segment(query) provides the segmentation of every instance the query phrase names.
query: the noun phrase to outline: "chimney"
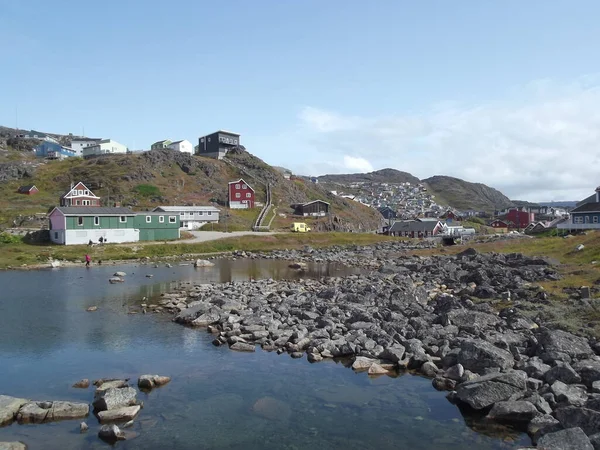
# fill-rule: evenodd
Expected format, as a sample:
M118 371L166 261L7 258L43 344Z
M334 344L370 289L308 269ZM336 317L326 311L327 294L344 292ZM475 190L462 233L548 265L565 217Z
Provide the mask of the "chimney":
M600 186L598 187L597 187L595 191L596 195L596 202L599 203L600 203Z

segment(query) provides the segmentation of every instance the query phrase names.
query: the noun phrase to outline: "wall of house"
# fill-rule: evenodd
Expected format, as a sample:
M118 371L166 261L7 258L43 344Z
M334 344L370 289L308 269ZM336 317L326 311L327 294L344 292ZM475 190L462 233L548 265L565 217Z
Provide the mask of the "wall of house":
M230 208L238 209L245 208L250 208L254 207L255 195L252 189L244 182L240 181L239 183L235 183L229 184L229 204Z
M66 216L66 226L67 230L108 229L121 229L134 228L134 216ZM99 225L95 225L94 217L98 217L99 221ZM79 226L79 217L83 218L83 224ZM124 217L125 221L121 222L120 217Z
M139 241L139 230L131 228L128 229L123 228L119 229L67 229L65 232L65 245L79 245L88 244L91 239L93 242L97 242L101 236L108 243L116 243L135 242Z
M178 239L180 236L180 224L179 217L175 214L150 214L138 213L134 219L134 227L139 230L139 238L141 241L166 240Z
M50 224L50 230L64 230L65 228L65 219L64 215L60 212L55 210L49 217Z
M83 141L73 140L71 142L71 147L75 152L77 156L82 156L83 152L83 149L91 145L97 144L100 141L96 140L87 140Z
M596 224L596 225L600 224L600 212L588 212L584 213L572 213L572 220L574 224Z
M170 144L168 148L185 153L193 154L194 148L193 150L193 146L189 141L185 140L184 141L176 143Z

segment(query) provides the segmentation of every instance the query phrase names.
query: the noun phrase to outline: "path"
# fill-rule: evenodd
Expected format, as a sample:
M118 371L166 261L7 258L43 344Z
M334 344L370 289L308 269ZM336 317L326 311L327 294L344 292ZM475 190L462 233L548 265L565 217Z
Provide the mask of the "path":
M189 232L195 236L191 239L180 240L174 241L166 241L169 243L197 243L211 241L231 237L238 237L248 235L253 235L257 236L270 235L277 234L277 232L264 232L242 231L229 232L209 231L191 231Z

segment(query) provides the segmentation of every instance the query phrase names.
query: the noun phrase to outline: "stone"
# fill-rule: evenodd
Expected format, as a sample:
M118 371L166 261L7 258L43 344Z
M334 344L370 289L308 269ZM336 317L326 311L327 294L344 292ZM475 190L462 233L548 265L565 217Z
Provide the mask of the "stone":
M255 352L255 345L241 342L237 342L235 343L229 347L231 350L243 352Z
M462 380L464 373L464 368L461 364L457 364L448 368L444 373L444 377L457 381L462 381Z
M97 411L101 411L115 409L127 406L131 406L136 404L136 391L131 387L123 387L121 388L110 388L104 391L99 391L97 392L93 403L94 407Z
M514 363L514 357L510 352L503 350L485 341L475 340L464 340L461 344L457 360L464 368L483 375L487 369L494 369L507 370L513 367Z
M502 401L494 404L487 416L487 418L498 421L512 422L517 423L527 423L541 414L533 404L527 401Z
M553 432L562 429L562 426L558 420L549 414L539 415L535 417L528 423L527 427L527 431L530 436L535 436L540 437L548 432ZM543 430L548 430L545 432L541 431Z
M589 439L580 428L571 428L546 434L537 441L537 448L541 450L594 450L594 449Z
M96 392L106 391L107 389L114 388L120 388L128 386L128 379L109 379L105 380L103 379L93 381L93 385L96 386Z
M589 388L593 389L593 385L595 381L600 381L600 361L593 359L584 359L573 364L574 370L579 374L581 378L581 382Z
M592 356L593 352L586 339L561 330L546 330L541 331L537 336L538 344L538 353L544 361L550 360L558 355L563 354L567 355L571 358L580 359Z
M262 397L255 402L252 407L252 411L256 414L266 419L274 421L285 422L289 420L292 414L291 408L284 402L272 397Z
M364 371L368 370L371 366L373 364L377 361L376 360L360 356L357 356L354 361L352 365L352 369L356 371Z
M580 289L580 295L581 299L587 299L587 300L591 299L591 290L589 286L582 286Z
M138 380L138 387L141 389L153 389L151 388L162 386L170 382L171 378L166 376L152 375L141 375Z
M88 431L89 427L86 422L81 422L80 425L80 433L84 433Z
M17 398L4 395L0 395L0 426L12 423L16 418L17 413L22 406L29 402L29 400L21 398Z
M557 361L557 365L548 370L544 375L544 379L548 384L552 385L556 381L560 381L567 384L575 384L581 382L581 378L579 374L573 369L569 363L560 361Z
M456 387L457 382L448 378L439 377L435 377L432 381L432 385L436 390L441 391L453 391Z
M95 306L91 306L86 309L86 311L90 312L94 312L98 310L98 307L94 305Z
M136 405L132 406L124 407L103 411L98 412L98 416L100 423L117 422L123 422L133 420L137 415L141 409L140 405Z
M125 440L125 434L120 430L118 426L113 424L114 425L103 425L100 429L98 433L99 438L109 443L113 443L119 440Z
M373 363L368 369L368 374L370 375L374 375L387 374L388 370L384 368L380 365L377 363Z
M26 450L27 446L23 443L19 441L14 441L12 442L0 442L0 450Z
M34 423L45 423L54 421L74 419L86 417L89 413L89 405L85 403L81 403L58 401L52 402L31 402L27 403L20 408L15 419L21 424Z
M560 381L556 381L550 386L551 390L555 397L557 402L562 403L569 405L579 406L583 406L587 400L588 396L586 390L580 387L568 385Z
M194 263L194 267L196 268L201 267L211 267L215 265L215 264L208 260L197 259Z
M397 363L402 360L405 353L405 347L399 344L394 345L385 349L380 353L379 357L393 362Z
M114 273L113 276L118 277L125 277L127 274L125 272L121 271L118 271Z
M526 388L527 375L523 372L519 371L512 371L505 373L484 375L472 381L465 382L459 385L456 390L458 400L468 404L475 409L483 409L492 405L497 402L508 400L512 395L524 392Z
M599 450L600 448L600 433L596 433L596 434L589 436L589 438L590 442L595 450Z
M591 386L592 392L596 393L600 393L600 380L598 380L593 382L592 383L592 388Z
M79 381L75 383L74 383L72 387L75 388L85 389L89 388L90 384L90 383L89 379L83 379Z
M439 371L437 367L433 362L429 361L428 361L424 363L423 364L420 369L421 373L428 377L433 378L437 375L438 371Z
M564 428L580 427L587 435L591 435L600 432L600 412L581 407L568 406L570 407L558 408L554 413L555 416Z
M543 379L544 374L551 369L550 365L546 364L541 360L537 357L532 357L534 358L530 358L524 366L523 369L527 374L530 377L541 379Z
M109 279L109 283L113 284L117 283L121 283L125 281L123 278L117 277L112 277L110 278Z

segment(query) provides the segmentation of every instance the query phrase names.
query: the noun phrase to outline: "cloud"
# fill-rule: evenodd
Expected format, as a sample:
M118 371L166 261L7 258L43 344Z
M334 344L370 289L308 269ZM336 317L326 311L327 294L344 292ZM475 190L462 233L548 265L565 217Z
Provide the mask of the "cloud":
M563 84L548 79L535 81L506 93L505 100L494 103L471 105L448 103L436 105L418 114L371 117L348 116L338 112L306 106L299 114L299 125L306 150L316 155L326 155L310 165L312 173L340 172L345 169L367 171L389 167L410 172L423 179L436 174L455 176L473 182L481 182L501 190L511 198L542 201L557 200L576 200L590 195L600 182L600 77L591 75Z

